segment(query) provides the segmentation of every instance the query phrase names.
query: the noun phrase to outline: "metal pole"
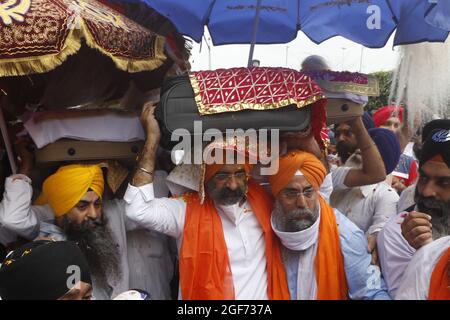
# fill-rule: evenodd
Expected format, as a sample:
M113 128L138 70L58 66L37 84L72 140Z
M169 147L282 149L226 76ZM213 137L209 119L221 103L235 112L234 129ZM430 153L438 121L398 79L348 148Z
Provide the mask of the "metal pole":
M344 47L342 47L343 52L342 55L342 62L341 71L344 71L344 67L345 53L346 48Z
M286 46L286 60L285 65L286 63L286 69L288 66L288 52L289 46Z
M17 167L15 161L14 156L7 129L6 123L1 106L1 102L0 105L0 127L6 150L11 168L13 174L17 174Z
M249 54L248 63L248 67L251 67L252 65L253 56L254 52L254 48L256 43L257 34L259 23L260 12L262 0L257 0L257 3L255 16L253 29L253 33L251 45Z
M361 49L360 64L359 72L361 73L362 72L363 56L364 50L364 46L362 46Z

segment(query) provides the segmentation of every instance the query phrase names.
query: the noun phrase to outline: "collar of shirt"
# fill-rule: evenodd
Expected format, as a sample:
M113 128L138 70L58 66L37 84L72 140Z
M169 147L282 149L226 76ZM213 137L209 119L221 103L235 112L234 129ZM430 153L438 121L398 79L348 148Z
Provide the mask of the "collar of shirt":
M228 218L233 224L238 225L241 219L242 218L243 218L242 214L246 212L252 211L248 209L248 203L246 202L240 206L239 203L231 205L217 205L216 203L216 207L218 211L218 213Z
M371 185L360 186L359 188L360 190L362 195L366 198L370 195L370 193L376 190L377 186L377 184L373 184Z
M319 210L319 216L312 226L304 230L296 232L284 232L279 230L276 225L274 221L274 217L272 214L271 222L272 228L281 241L284 246L290 250L301 251L305 250L309 248L317 242L319 234L320 216L320 207Z

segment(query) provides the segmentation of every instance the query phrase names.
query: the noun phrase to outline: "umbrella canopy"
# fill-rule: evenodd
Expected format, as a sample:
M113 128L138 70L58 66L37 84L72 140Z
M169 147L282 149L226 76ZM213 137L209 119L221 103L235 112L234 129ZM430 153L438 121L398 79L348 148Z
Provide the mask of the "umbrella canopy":
M295 39L299 30L303 32L315 43L320 43L334 36L341 36L368 47L375 48L384 47L393 32L397 30L393 45L407 44L428 41L436 41L443 42L448 36L448 32L426 22L425 17L431 5L428 0L354 0L338 1L316 0L181 0L114 0L120 2L144 2L172 21L181 33L190 37L199 43L204 33L204 26L208 27L214 45L231 44L265 44L286 43Z
M0 77L26 75L51 71L62 64L69 56L79 52L84 42L89 47L96 50L113 61L117 68L127 72L151 71L162 65L165 59L163 51L164 38L143 27L107 6L95 0L11 0L0 2Z

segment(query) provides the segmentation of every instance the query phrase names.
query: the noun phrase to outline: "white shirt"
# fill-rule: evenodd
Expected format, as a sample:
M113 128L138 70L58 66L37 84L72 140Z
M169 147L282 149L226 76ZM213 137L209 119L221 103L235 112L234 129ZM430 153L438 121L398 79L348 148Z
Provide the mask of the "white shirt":
M436 240L422 247L415 253L408 266L405 272L395 298L397 300L424 300L428 299L430 283L432 274L436 265L442 256L450 246L450 235Z
M391 297L396 297L396 294L401 282L402 277L405 270L412 258L416 250L407 243L406 239L402 236L401 229L401 224L405 218L401 218L402 213L398 215L393 216L385 225L378 235L377 240L377 245L378 255L383 276L388 287Z
M0 242L6 246L10 243L17 241L17 237L20 236L26 239L31 240L38 236L39 232L39 226L38 221L35 215L30 215L28 206L23 204L30 204L32 197L33 189L32 191L31 181L27 176L18 174L5 179L5 190L3 199L0 204ZM9 214L12 212L16 213L13 215Z
M380 231L388 220L397 213L397 204L399 197L395 190L390 187L386 182L358 187L349 188L344 183L346 177L352 167L338 167L332 172L333 184L333 192L331 196L330 203L334 209L335 207L357 225L360 229L369 234L372 234Z
M217 206L217 211L221 220L232 273L236 299L261 300L268 299L267 290L267 280L264 233L248 202L241 206L236 205L228 206ZM124 199L127 203L126 210L127 217L143 227L148 229L157 231L176 238L178 250L180 250L186 214L186 203L181 199L171 199L165 198L155 199L154 195L153 184L148 184L141 187L128 186Z

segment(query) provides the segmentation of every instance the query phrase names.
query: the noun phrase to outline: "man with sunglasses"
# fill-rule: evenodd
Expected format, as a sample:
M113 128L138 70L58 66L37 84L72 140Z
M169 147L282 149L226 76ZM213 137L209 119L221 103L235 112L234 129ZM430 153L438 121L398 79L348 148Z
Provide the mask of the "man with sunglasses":
M278 242L270 226L272 202L270 197L263 188L249 178L251 167L248 156L248 148L241 149L231 141L214 142L213 146L209 146L209 151L227 156L224 162L203 165L202 177L198 192L185 195L179 198L155 198L153 194L153 174L155 167L156 150L161 136L158 124L154 117L154 106L145 106L142 115L142 121L147 132L147 140L138 163L137 169L125 195L127 217L144 228L164 233L176 239L179 253L180 287L179 298L187 300L228 299L249 299L253 300L276 299L289 299L289 291ZM243 156L245 161L239 162L239 155ZM230 153L234 160L229 162Z

